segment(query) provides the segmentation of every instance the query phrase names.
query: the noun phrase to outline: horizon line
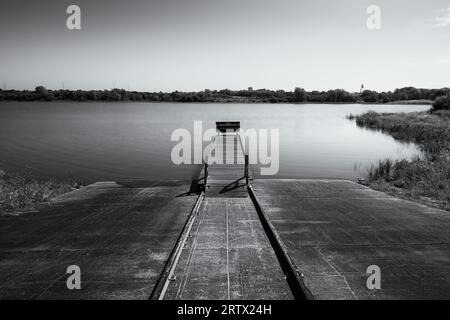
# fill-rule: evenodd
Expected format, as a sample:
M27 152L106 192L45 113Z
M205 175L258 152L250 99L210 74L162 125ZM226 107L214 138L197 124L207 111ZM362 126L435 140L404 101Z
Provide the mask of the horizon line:
M143 90L134 90L129 88L119 87L114 87L99 89L74 89L66 88L64 84L61 88L53 89L40 84L31 89L6 88L6 82L4 82L2 87L0 87L0 91L36 91L36 88L43 87L50 91L62 91L60 90L69 91L102 91L123 90L127 92L148 93L172 93L176 92L183 93L192 93L203 92L207 90L212 91L220 91L224 90L237 91L250 91L248 90L257 91L264 90L276 92L279 91L290 92L294 92L297 87L304 90L307 92L326 92L332 90L343 90L349 93L360 93L365 91L382 92L393 92L396 90L407 88L414 88L420 90L439 90L446 89L450 90L450 86L438 87L418 87L410 85L409 86L397 87L394 89L384 90L380 90L370 89L365 87L361 87L359 91L350 91L346 89L337 87L323 90L316 89L308 90L303 87L299 86L295 86L292 90L281 89L259 88L254 88L250 86L246 88L234 89L226 88L228 87L217 89L218 88L213 89L205 88L201 90L186 91L178 90L178 89L170 91L156 90L145 90L143 87Z

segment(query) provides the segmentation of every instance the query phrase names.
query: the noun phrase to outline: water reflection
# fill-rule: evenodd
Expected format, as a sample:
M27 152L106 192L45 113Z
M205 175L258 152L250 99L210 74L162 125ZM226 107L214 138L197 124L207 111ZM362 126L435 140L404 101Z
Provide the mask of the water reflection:
M387 157L393 159L410 158L421 153L415 145L402 143L385 134L357 127L355 123L346 119L346 115L361 113L371 109L380 112L405 112L426 110L429 106L359 105L330 105L308 104L299 105L279 104L171 104L131 103L18 103L0 102L0 160L7 169L19 171L30 165L32 174L41 177L63 179L68 177L85 182L128 178L161 179L191 179L198 170L198 166L174 166L169 159L173 144L170 140L171 133L178 128L184 128L192 132L194 120L202 120L204 129L213 128L216 120L239 120L242 128L253 128L280 129L280 169L277 178L340 178L351 179L365 175L369 165Z

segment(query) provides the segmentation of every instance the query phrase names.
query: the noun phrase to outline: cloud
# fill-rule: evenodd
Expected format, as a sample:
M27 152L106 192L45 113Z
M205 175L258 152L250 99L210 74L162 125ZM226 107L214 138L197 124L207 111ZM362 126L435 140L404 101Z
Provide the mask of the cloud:
M435 18L435 22L434 26L440 28L446 27L450 26L450 7L441 11L444 13L442 15Z

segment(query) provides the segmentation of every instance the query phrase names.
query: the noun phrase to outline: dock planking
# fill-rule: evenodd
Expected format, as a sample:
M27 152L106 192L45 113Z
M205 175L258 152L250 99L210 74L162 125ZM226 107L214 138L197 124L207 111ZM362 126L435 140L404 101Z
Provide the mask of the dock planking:
M270 242L264 232L256 211L250 198L226 198L222 197L212 198L206 197L201 206L174 272L175 278L169 282L169 287L163 299L192 299L196 300L211 299L231 300L250 299L278 299L285 300L294 299Z
M214 142L214 158L210 157L205 160L208 165L208 170L207 182L204 188L206 197L248 197L246 188L247 184L245 176L245 154L241 139L238 133L221 133L216 136ZM205 167L203 167L198 179L200 184L204 184Z
M166 280L167 288L159 299L193 299L197 300L216 299L228 300L245 299L277 299L286 300L294 298L276 254L264 230L253 203L248 194L245 176L245 166L244 151L239 133L219 133L214 140L215 158L224 160L215 162L208 158L207 182L204 186L205 197L196 216L189 234L171 274L172 279ZM204 181L205 169L200 173L199 181Z

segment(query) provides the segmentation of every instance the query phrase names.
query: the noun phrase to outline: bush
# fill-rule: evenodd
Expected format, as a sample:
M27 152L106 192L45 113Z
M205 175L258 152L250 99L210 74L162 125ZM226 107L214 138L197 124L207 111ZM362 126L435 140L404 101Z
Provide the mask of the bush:
M433 109L436 110L450 110L450 97L448 94L447 96L443 96L439 97L436 98L433 104Z

